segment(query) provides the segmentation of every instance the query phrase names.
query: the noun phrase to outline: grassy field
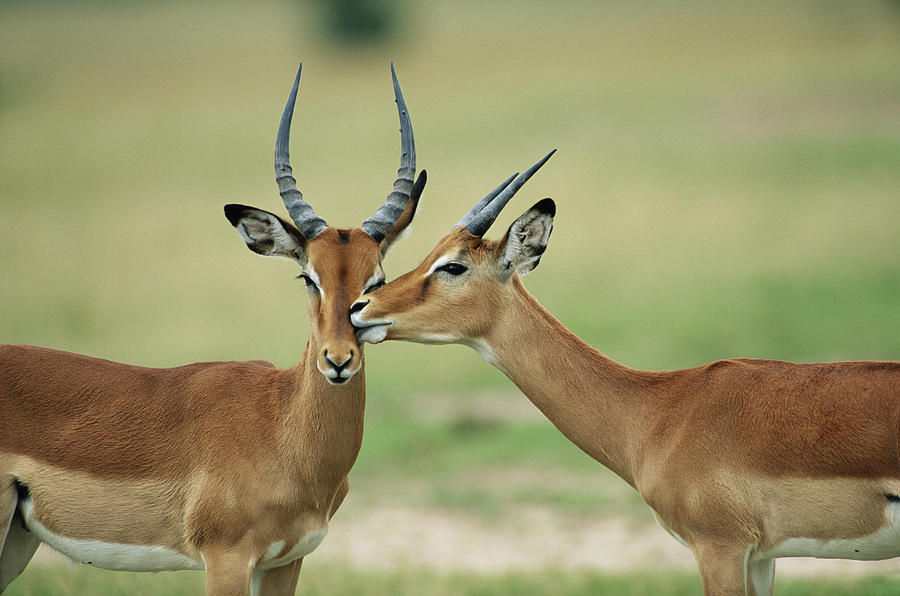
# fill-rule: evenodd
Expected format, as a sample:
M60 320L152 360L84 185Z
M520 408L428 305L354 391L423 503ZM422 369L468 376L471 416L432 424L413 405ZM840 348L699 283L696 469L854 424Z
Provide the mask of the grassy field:
M306 341L304 293L291 263L260 259L248 252L220 212L223 204L237 201L279 212L271 165L275 126L299 57L305 68L291 155L303 194L329 223L352 227L374 212L386 194L397 166L399 142L388 65L394 59L415 126L420 167L428 168L429 181L412 234L385 261L389 278L412 267L471 204L501 180L557 146L557 155L512 203L491 234L496 237L535 200L552 195L559 211L549 250L525 285L568 327L611 357L636 368L683 368L730 355L799 360L900 359L900 9L889 1L760 3L682 2L409 2L401 34L376 46L351 48L332 45L316 29L315 3L261 2L0 2L0 343L32 343L155 367L201 360L267 358L284 367L297 361ZM653 522L635 493L561 437L500 374L466 348L389 344L367 348L367 432L347 503L335 519L334 530L382 507L402 507L513 527L523 511L546 510L564 527L589 519L621 519L640 528ZM598 553L595 567L570 573L509 568L481 574L416 560L404 567L342 566L324 552L306 563L301 584L312 593L546 593L696 593L698 583L689 568L669 575L627 571L608 576ZM113 576L125 582L119 591L174 592L179 585L196 594L201 575L118 575L46 565L29 568L10 593L95 593ZM830 577L827 593L893 593L897 576L868 576ZM812 580L778 577L779 593L822 593Z
M686 596L699 594L701 584L695 575L665 571L653 574L601 574L585 571L573 573L505 573L493 575L442 574L420 570L353 572L342 568L311 566L303 572L301 593L311 595L352 594L366 596L405 594L427 596L501 596L505 595L538 596L549 594L576 594L646 596ZM8 592L10 596L36 596L78 593L117 596L164 594L171 596L185 596L203 593L203 575L195 572L181 572L154 574L124 574L86 568L54 569L25 585L21 582L13 583ZM819 596L826 593L830 596L891 596L900 588L900 581L874 577L868 577L851 582L845 581L820 582L806 579L781 579L776 582L778 594L790 596Z

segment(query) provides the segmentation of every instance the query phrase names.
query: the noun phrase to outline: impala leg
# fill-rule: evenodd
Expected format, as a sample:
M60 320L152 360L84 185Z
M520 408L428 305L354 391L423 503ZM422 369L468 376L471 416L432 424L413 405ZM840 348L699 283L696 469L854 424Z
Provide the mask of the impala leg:
M228 551L203 552L204 559L206 566L206 596L250 596L251 568L249 559L245 554Z
M6 542L7 534L11 525L16 509L18 498L15 483L10 479L4 479L0 478L0 552L1 554Z
M695 545L693 550L698 564L703 590L705 596L755 596L754 586L749 574L747 548L717 542Z
M289 596L295 594L303 559L301 558L288 564L269 570L254 572L251 587L251 596Z
M39 539L24 527L24 523L17 510L18 499L17 488L11 479L3 483L0 488L0 592L4 591L7 586L24 570L40 543Z
M761 559L759 560L751 560L748 565L750 579L750 583L757 596L772 596L774 589L775 559Z

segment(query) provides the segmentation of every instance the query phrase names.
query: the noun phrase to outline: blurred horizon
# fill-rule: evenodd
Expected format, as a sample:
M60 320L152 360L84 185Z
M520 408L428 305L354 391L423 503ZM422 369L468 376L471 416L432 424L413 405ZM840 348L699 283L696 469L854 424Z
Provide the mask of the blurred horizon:
M1 186L7 221L5 302L26 309L1 327L4 341L31 341L159 366L204 357L201 352L143 350L123 338L91 342L108 324L147 314L140 332L153 335L154 319L173 319L169 331L182 328L179 305L191 311L190 285L210 270L206 300L240 291L223 311L282 310L297 323L297 337L248 344L232 356L213 349L210 358L248 358L267 345L293 345L285 356L266 354L283 366L299 356L305 317L288 266L249 258L216 211L232 200L279 211L270 169L273 131L298 58L305 64L291 147L301 189L325 220L341 226L355 226L383 201L399 157L387 64L394 59L413 116L420 166L431 174L411 238L385 261L391 276L412 267L470 204L510 172L523 169L551 147L560 151L508 208L491 233L499 236L511 220L542 196L555 196L560 212L547 260L525 282L550 310L602 351L628 333L624 321L646 334L639 308L674 309L652 294L662 289L690 319L694 309L730 309L735 302L752 312L723 312L732 325L745 314L766 322L791 316L761 302L799 291L793 309L818 299L826 268L847 280L837 297L853 318L851 284L869 284L881 311L897 323L898 278L863 281L873 267L897 272L895 189L900 125L898 39L900 17L889 2L860 3L852 10L833 2L770 3L743 8L717 2L675 3L661 1L641 4L523 3L399 3L397 33L378 43L337 47L319 27L318 3L269 2L250 9L237 3L6 3L0 72L0 105L6 146ZM709 351L690 361L679 359L679 347L623 349L614 356L639 367L680 367L718 356L746 355L809 359L889 357L900 339L878 349L839 345L783 348L747 329L748 348L722 330L709 340L729 353ZM272 304L233 287L225 270L271 289ZM128 305L151 289L162 304L143 309ZM82 291L103 287L105 296L54 295L66 286ZM196 220L193 226L172 226L171 207ZM159 283L130 278L135 267L149 267ZM580 312L587 297L601 301L591 314ZM41 218L40 237L22 222ZM57 330L40 308L58 313ZM61 257L89 252L74 264ZM11 320L24 316L47 327ZM728 302L709 295L733 292ZM224 334L207 345L223 346Z

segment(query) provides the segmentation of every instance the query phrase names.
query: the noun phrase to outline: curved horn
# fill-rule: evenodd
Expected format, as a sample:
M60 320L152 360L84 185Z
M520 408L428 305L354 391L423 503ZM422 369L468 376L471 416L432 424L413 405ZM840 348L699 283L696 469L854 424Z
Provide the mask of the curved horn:
M455 224L452 229L460 226L467 225L472 219L475 216L484 209L484 207L488 204L508 186L519 173L517 172L508 178L484 197Z
M511 183L504 187L500 193L487 204L466 223L466 229L475 236L483 236L496 219L502 209L514 195L541 166L556 152L555 148L539 161L519 176ZM479 201L479 205L485 200Z
M401 163L392 191L388 196L385 204L378 209L375 215L367 219L362 223L361 228L370 236L379 242L387 236L399 218L409 198L413 186L416 166L415 144L412 127L408 112L392 61L391 68L395 98L397 105L401 128Z
M298 190L295 179L292 174L289 153L289 142L291 122L299 84L302 67L302 62L298 70L278 128L275 147L274 166L279 193L293 221L306 239L311 239L327 226L325 220L315 214L311 206L303 200L302 193Z

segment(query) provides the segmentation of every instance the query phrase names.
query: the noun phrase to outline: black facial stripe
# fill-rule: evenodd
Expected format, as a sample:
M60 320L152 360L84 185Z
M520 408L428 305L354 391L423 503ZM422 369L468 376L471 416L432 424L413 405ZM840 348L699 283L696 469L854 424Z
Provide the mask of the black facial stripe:
M419 300L423 300L428 292L431 282L431 276L425 278L421 288L419 296Z

